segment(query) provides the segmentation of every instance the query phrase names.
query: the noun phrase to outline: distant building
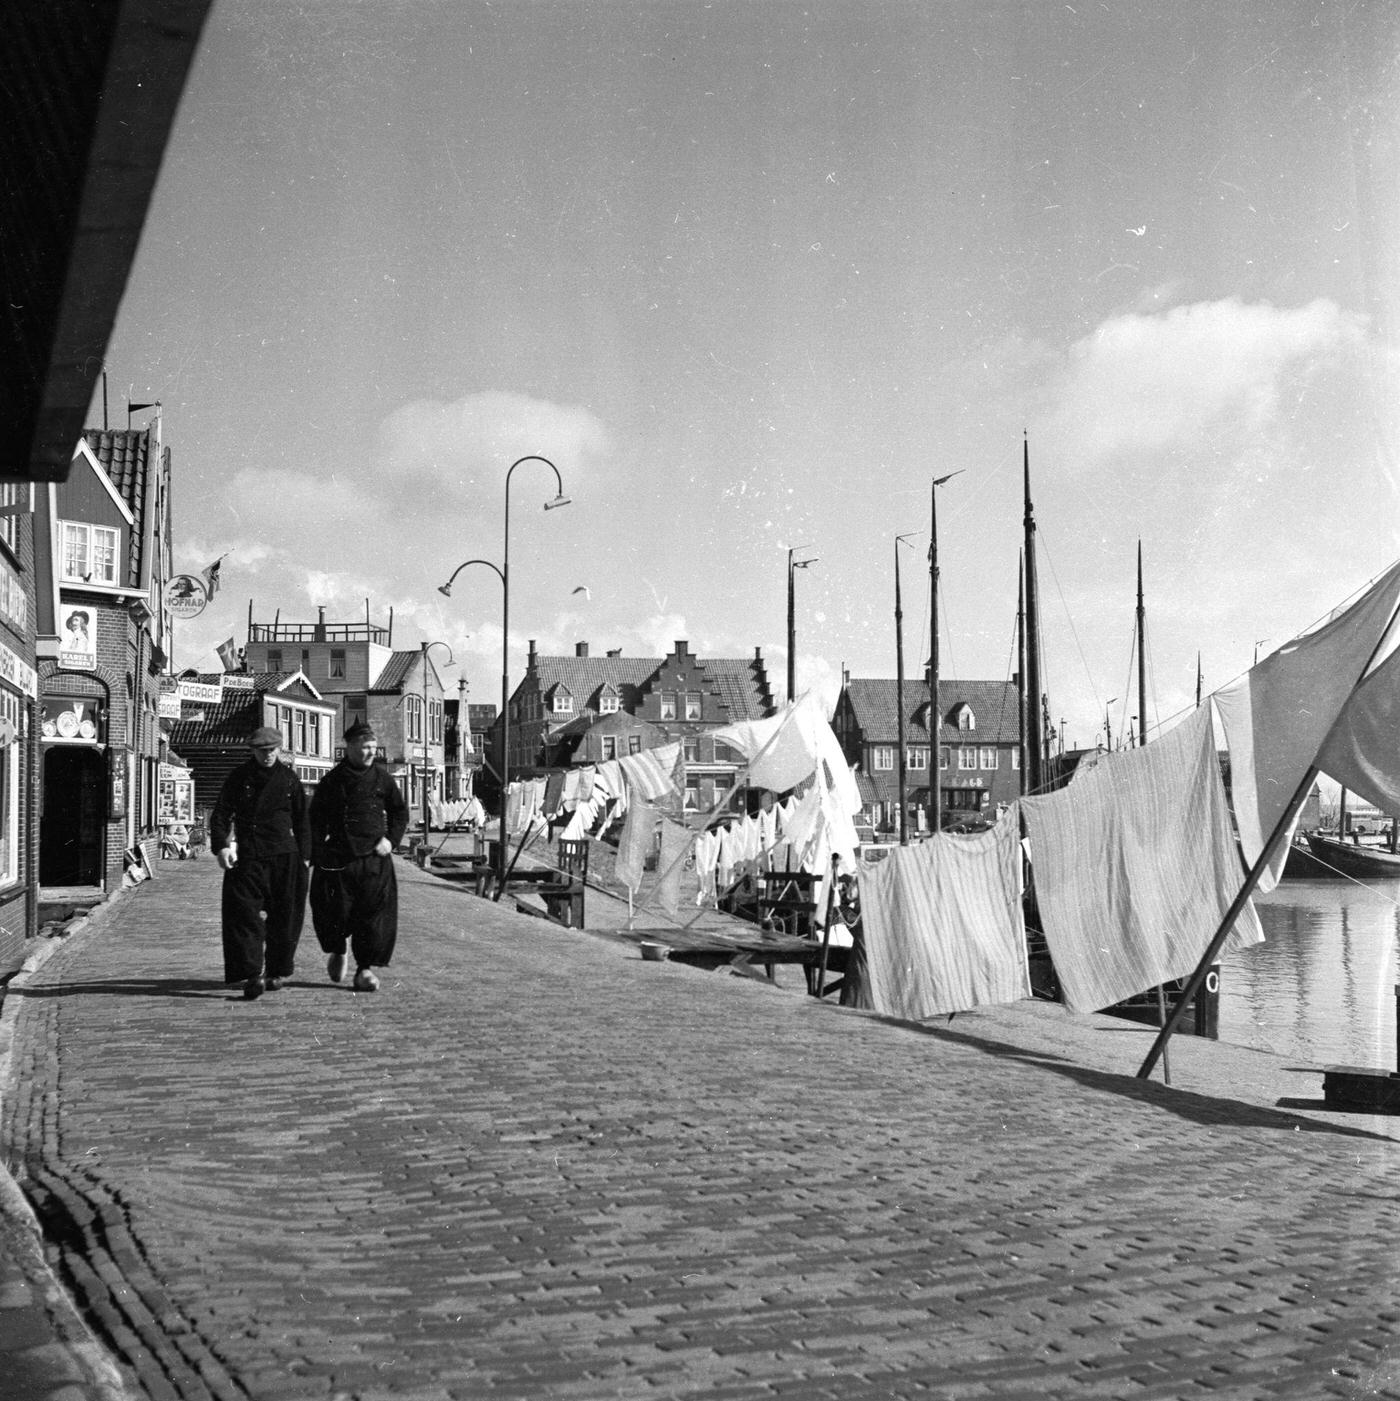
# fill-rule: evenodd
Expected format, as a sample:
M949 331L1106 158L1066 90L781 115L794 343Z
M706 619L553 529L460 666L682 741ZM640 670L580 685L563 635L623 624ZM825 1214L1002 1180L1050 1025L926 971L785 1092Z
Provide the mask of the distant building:
M171 458L158 412L148 427L137 430L88 430L78 444L68 479L37 490L35 522L36 619L42 759L41 883L45 886L117 888L123 872L123 850L156 835L162 743L158 706L171 635L171 618L164 594L172 575Z
M300 670L292 672L243 675L203 674L184 678L190 688L208 687L219 692L216 701L183 701L184 718L170 722L170 746L186 763L194 775L196 809L203 812L210 810L227 775L249 757L248 740L255 729L268 725L282 733L282 761L290 765L310 790L332 766L338 706L322 696Z
M679 640L664 658L627 658L616 652L594 657L586 641L578 643L572 656L541 656L530 641L526 673L510 699L511 777L603 761L678 741L684 744L687 773L686 806L707 809L734 786L744 758L713 738L711 732L727 724L772 716L777 708L760 648L751 659L701 658L690 652L687 641Z
M1016 682L940 680L938 714L932 714L927 676L923 682L905 682L902 700L905 728L908 831L926 831L931 777L939 784L943 825L994 819L999 807L1020 797L1020 728ZM880 832L898 832L898 752L900 696L894 679L852 679L847 676L831 724L849 762L858 768L866 820Z
M451 801L457 801L475 793L483 767L494 759L487 753L498 708L489 704L473 704L466 701L467 681L461 678L458 683L458 697L444 700L444 759L446 770L446 797Z
M321 608L316 623L254 622L249 609L248 638L243 654L244 667L253 672L300 670L321 695L338 706L335 757L343 756L343 734L352 724L365 719L376 729L382 751L411 808L417 812L426 779L430 796L447 797L444 743L444 686L430 656L420 647L396 651L392 645L393 619L386 628L368 622L328 623Z

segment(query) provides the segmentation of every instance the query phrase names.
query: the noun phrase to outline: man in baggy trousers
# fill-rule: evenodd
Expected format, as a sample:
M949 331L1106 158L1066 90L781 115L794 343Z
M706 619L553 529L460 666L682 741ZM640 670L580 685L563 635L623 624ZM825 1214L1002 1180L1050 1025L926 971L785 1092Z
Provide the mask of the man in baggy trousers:
M340 982L345 975L347 946L356 966L353 985L357 991L376 992L380 981L372 969L389 965L397 937L397 886L392 853L404 834L410 818L406 801L384 765L376 765L377 737L369 725L360 721L346 732L346 757L317 786L310 804L312 855L311 907L318 943L328 956L327 971L332 982Z
M249 738L250 758L231 772L222 787L210 818L211 845L224 875L221 905L225 982L243 984L243 998L254 1001L265 991L279 991L294 970L294 958L303 925L311 842L305 789L291 768L278 762L281 734L271 727L259 727Z

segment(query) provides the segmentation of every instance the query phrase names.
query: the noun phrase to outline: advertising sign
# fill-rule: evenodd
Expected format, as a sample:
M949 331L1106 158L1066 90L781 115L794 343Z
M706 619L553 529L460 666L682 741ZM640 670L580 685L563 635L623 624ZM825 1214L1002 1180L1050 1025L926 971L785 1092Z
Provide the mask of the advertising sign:
M158 823L162 825L177 825L192 826L195 820L194 799L194 784L192 780L161 779L159 783L158 810Z
M120 820L125 818L127 807L127 755L125 750L112 747L107 750L109 790L109 820Z
M94 611L90 606L78 604L59 604L59 624L60 640L59 663L61 668L73 670L95 670L97 665Z
M218 704L222 698L222 683L205 683L181 679L178 683L177 694L181 700L205 704Z
M181 700L178 692L172 690L160 693L158 704L158 718L179 720L182 716Z
M196 617L203 612L208 602L207 589L202 579L194 575L183 574L173 577L166 587L164 598L166 606L176 618L187 619Z

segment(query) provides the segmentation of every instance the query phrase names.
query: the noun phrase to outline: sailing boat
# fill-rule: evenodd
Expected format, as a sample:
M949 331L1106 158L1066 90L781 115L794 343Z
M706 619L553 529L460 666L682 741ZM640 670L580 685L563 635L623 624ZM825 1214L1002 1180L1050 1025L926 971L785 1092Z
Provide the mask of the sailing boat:
M1388 847L1361 845L1358 840L1349 843L1345 840L1346 824L1346 788L1341 789L1337 834L1334 838L1316 832L1307 833L1307 843L1316 865L1322 867L1320 874L1345 876L1360 879L1400 879L1400 852L1396 851L1396 821L1392 819ZM1289 853L1289 868L1293 866L1297 852L1296 848Z

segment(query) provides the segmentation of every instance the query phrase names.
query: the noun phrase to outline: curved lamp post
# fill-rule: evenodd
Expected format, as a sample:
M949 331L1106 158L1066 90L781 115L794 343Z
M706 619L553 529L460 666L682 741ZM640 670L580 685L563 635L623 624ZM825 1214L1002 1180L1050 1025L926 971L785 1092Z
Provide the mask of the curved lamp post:
M548 459L532 454L516 459L507 471L505 481L503 566L499 568L485 560L471 560L458 567L447 583L439 588L440 593L450 596L451 585L457 574L469 564L485 564L500 576L503 593L503 622L501 700L501 742L499 772L501 787L501 807L498 849L498 880L494 898L499 901L504 891L507 866L506 851L505 811L508 790L509 738L509 689L508 666L509 628L509 541L510 481L515 470L525 462L538 461L549 467L556 477L557 492L555 498L545 503L543 509L547 511L570 504L570 498L564 495L561 477L557 467Z
M796 553L810 547L803 545L788 549L787 588L787 645L788 649L787 668L787 697L789 705L795 701L795 603L794 570L804 569L817 562L817 559L795 560Z
M428 684L428 658L430 650L436 646L444 646L449 652L448 666L455 666L455 660L450 645L440 640L422 644L423 680L423 697L422 730L423 752L422 786L423 846L423 866L427 866L427 851L430 840L430 810L428 788L431 769Z

